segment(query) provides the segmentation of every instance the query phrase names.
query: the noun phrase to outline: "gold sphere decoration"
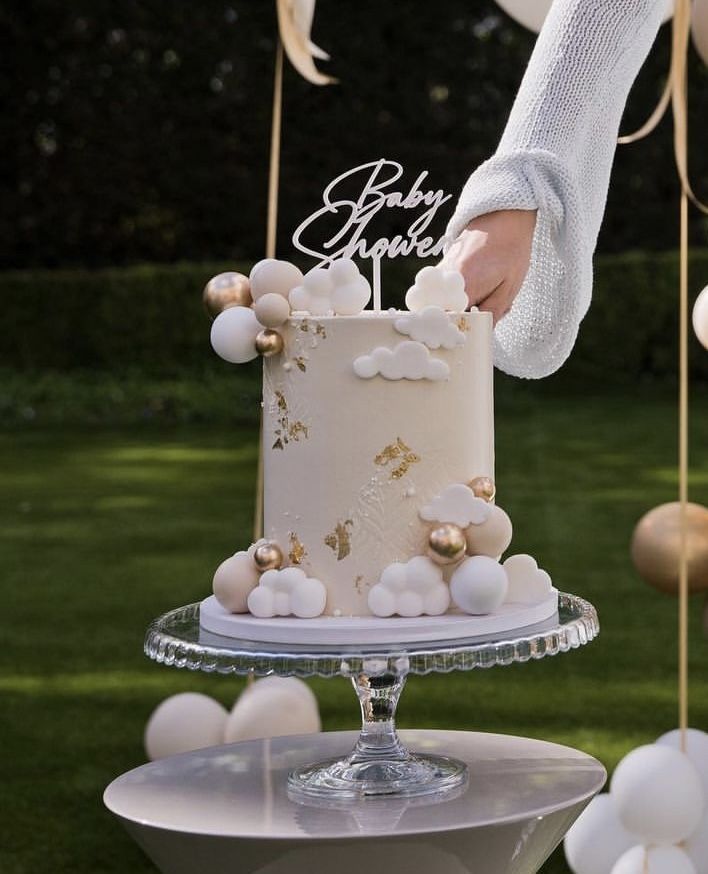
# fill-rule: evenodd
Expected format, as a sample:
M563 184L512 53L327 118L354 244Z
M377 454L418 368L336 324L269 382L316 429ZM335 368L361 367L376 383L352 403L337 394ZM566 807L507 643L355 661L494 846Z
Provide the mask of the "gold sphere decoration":
M464 530L460 527L451 523L445 523L433 529L430 533L428 540L428 556L436 563L442 565L452 564L462 559L465 555L467 545Z
M631 558L638 572L648 584L666 593L678 594L678 576L680 541L680 503L674 502L660 505L647 512L636 525L631 542ZM708 590L708 508L700 504L688 503L686 515L687 538L688 578L690 593Z
M254 562L259 571L263 572L273 569L279 569L283 563L283 553L279 546L274 542L268 541L257 547L253 555Z
M489 503L494 499L496 491L495 483L490 477L480 476L475 478L468 483L468 487L474 492L475 496L484 500Z
M205 286L203 292L203 302L209 316L212 320L224 310L233 306L240 306L249 307L253 303L250 288L250 283L248 277L238 272L226 272L214 276Z
M257 352L264 357L270 357L282 352L284 345L283 336L278 332L271 329L264 329L256 335L255 344Z

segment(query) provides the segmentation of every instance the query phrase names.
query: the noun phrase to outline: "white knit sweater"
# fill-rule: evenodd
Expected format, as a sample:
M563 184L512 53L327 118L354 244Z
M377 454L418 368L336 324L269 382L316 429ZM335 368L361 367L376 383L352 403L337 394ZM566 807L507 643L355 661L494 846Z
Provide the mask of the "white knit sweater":
M454 240L472 218L500 209L538 209L530 269L510 313L499 322L495 332L495 364L502 370L517 377L540 378L557 370L571 353L580 322L589 308L592 286L592 258L603 214L620 120L630 88L656 36L665 6L664 0L555 0L537 41L496 154L473 173L465 185L446 233Z

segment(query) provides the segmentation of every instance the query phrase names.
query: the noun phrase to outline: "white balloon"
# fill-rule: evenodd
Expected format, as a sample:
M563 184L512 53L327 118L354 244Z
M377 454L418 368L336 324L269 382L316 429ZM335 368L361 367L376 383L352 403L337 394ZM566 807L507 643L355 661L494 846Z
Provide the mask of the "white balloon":
M478 555L465 559L453 573L450 582L450 595L455 604L466 613L476 615L488 614L499 608L504 601L508 587L508 578L502 564L487 556Z
M692 312L692 320L694 331L700 343L708 350L708 286L706 286L699 295L694 304ZM707 57L708 58L708 0L705 0L706 10L706 39L707 43L706 47Z
M252 309L240 306L233 306L223 311L214 319L211 329L211 344L214 350L221 358L230 363L245 363L257 357L258 353L255 346L255 339L259 332L263 329Z
M677 846L668 846L646 847L640 845L634 847L623 854L611 870L611 874L696 874L696 870L687 854Z
M648 843L667 844L680 842L694 832L702 817L704 806L704 795L699 774L686 755L670 747L653 744L638 747L621 760L612 777L610 791L620 819L626 829Z
M611 797L607 792L593 798L568 832L564 841L564 849L567 862L574 874L608 874L621 855L636 844L636 837L628 832L621 823Z
M692 37L695 49L703 61L708 65L708 0L693 0L691 18ZM708 348L708 343L703 344Z
M275 259L264 259L256 264L252 269L249 276L251 294L254 301L267 294L274 293L287 298L291 290L303 283L303 274L296 266L289 262Z
M226 721L224 733L224 742L228 743L265 737L315 733L322 730L317 700L310 688L302 681L296 678L270 676L257 681L245 689L234 705Z
M264 326L268 328L276 328L281 326L286 322L290 315L290 306L288 299L279 294L271 292L263 295L256 300L254 304L254 312L259 322Z
M688 728L686 732L686 755L698 772L703 786L705 799L708 804L708 733L697 729ZM681 750L681 731L676 729L662 735L656 742L657 744L670 747L676 750Z
M683 845L686 852L691 859L696 869L697 874L708 874L708 811L706 811L702 820L697 829L691 835Z
M200 693L179 693L164 700L152 713L147 723L144 734L144 744L147 756L151 760L221 744L228 713L222 705L210 697Z
M516 21L534 32L539 32L543 24L547 14L552 4L552 0L496 0L499 6ZM665 9L663 15L663 23L673 16L674 0L664 0ZM705 2L705 0L694 0L694 2Z

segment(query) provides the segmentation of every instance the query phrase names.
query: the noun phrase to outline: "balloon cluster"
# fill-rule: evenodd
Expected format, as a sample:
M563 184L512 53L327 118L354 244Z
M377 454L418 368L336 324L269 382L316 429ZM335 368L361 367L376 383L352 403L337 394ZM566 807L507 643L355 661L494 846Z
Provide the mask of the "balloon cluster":
M566 835L564 846L567 862L574 874L708 874L708 733L689 728L686 733L686 752L681 752L681 732L676 730L663 735L656 743L638 747L621 760L614 772L609 791L594 798Z
M152 760L217 745L266 737L314 733L322 730L317 701L312 691L303 681L290 677L268 676L249 685L238 698L230 712L209 696L199 693L180 693L165 699L151 714L144 733L144 744L147 757Z

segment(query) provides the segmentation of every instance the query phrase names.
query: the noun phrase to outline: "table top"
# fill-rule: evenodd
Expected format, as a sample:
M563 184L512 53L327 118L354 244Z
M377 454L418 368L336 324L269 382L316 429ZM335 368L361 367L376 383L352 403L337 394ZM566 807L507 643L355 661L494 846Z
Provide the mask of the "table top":
M455 731L412 730L399 732L402 740L413 752L453 756L469 765L469 782L458 794L414 799L371 798L321 806L292 801L287 797L287 774L294 767L349 753L357 738L356 732L334 732L244 742L197 751L152 762L120 776L105 790L104 801L111 812L124 819L168 830L215 836L264 839L303 840L365 837L374 834L401 835L441 832L515 822L567 808L593 796L605 783L606 773L599 761L577 750L548 742L504 735Z

